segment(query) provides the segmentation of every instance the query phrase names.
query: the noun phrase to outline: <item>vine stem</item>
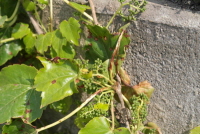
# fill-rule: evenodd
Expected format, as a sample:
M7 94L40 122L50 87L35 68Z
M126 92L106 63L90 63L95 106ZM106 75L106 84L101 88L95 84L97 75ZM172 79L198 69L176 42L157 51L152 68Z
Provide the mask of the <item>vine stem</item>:
M38 22L37 22L33 16L31 15L32 14L27 11L27 13L31 21L31 22L33 25L35 29L38 34L43 34L43 32L39 26Z
M114 108L113 95L115 94L112 93L111 107L111 111L112 119L112 126L111 130L114 130L115 125L115 121Z
M53 0L50 0L50 30L52 33L53 29Z
M85 12L81 12L82 14L92 21L94 21L93 17L92 17L88 14ZM70 4L70 1L66 0L62 0L65 2L70 6L75 9L79 11L79 10L75 8L75 7Z
M3 43L11 41L16 40L16 39L12 37L13 38L8 38L0 41L0 46L3 45L1 43Z
M16 15L19 8L20 2L20 0L18 0L14 11L10 18L6 19L6 21L11 21Z
M88 103L98 94L106 90L108 88L104 88L100 89L93 94L84 102L77 108L69 114L66 116L55 122L51 124L35 130L38 132L40 132L47 129L59 124L66 120L75 114L86 105L88 104L86 103Z
M94 0L89 0L90 8L91 6L92 15L94 20L94 24L97 25L98 25L98 23L96 15L95 7L93 1Z
M121 4L117 11L116 11L108 23L106 27L107 29L113 21L116 16L122 8L123 6L127 5L127 3L125 4Z
M126 97L122 94L122 97L124 101L127 105L129 109L131 109L131 105Z
M11 41L18 40L18 39L11 37L12 38L7 38L3 40L0 40L0 45L1 47L2 43L5 43ZM35 37L38 35L34 34L32 35Z
M38 26L40 27L47 33L46 27L45 29L43 22L41 21L43 20L41 20L39 15L37 9L35 9L35 16L38 22ZM39 26L39 24L40 24L40 25Z
M101 74L93 74L93 76L95 76L99 77L97 76L105 78L110 84L115 84L111 81L110 80L110 79L105 76Z

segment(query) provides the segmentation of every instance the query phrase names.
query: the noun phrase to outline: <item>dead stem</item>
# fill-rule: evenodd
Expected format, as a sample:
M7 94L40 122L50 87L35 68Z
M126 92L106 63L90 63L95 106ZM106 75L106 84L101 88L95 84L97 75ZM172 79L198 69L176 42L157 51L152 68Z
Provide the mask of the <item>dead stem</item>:
M96 15L95 7L93 1L94 0L89 0L90 8L91 6L92 16L94 20L94 24L97 25L98 25L98 23Z

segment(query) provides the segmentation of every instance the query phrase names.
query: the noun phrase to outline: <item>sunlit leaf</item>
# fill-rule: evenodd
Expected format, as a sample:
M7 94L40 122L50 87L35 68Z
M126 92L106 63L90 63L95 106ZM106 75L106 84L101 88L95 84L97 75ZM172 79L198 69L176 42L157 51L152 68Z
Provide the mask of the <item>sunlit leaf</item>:
M35 45L35 46L38 52L41 52L39 53L44 54L44 52L46 52L48 48L48 46L52 45L51 44L52 38L52 33L47 33L44 35L40 34L40 36L39 34L36 40Z
M41 93L42 99L42 103L41 107L43 107L47 105L56 101L58 101L66 97L78 92L75 85L75 79L77 78L78 70L77 65L72 62L73 61L68 60L64 60L56 61L59 63L53 63L44 59L45 58L40 57L39 58L42 63L44 67L45 68L40 69L36 77L35 78L35 82L36 90L38 91L42 91L42 95Z
M199 134L200 132L200 126L198 126L194 128L190 131L190 134Z
M80 29L80 25L76 19L72 18L71 18L67 21L65 20L61 22L60 27L59 27L63 37L65 37L69 42L78 46L79 44L80 35L79 35L81 31Z
M90 9L90 7L86 5L82 5L74 2L69 2L69 5L77 10L82 13L86 10L89 9Z
M35 48L34 50L34 46L36 39L31 32L23 38L23 41L25 45L25 49L28 54L32 54L30 53L34 52Z
M10 124L9 125L5 125L3 126L3 130L2 134L37 134L36 129L34 127L24 123L23 122L19 120L16 120L14 121Z
M25 112L26 108L27 100L28 102L30 98L26 98L29 96L30 97L29 93L28 93L32 88L35 75L36 77L37 70L33 67L28 66L24 65L13 65L2 69L2 70L0 73L0 119L0 123L3 123L12 118L22 117ZM37 100L35 103L39 103L38 101L40 101L41 100Z
M102 103L98 103L94 105L94 109L100 109L104 111L107 111L109 109L109 105L107 104Z
M27 24L21 23L17 23L13 28L12 33L12 37L16 39L20 39L26 35L30 32L29 25Z
M24 0L22 3L23 6L26 11L34 11L36 7L36 4L33 2L29 0Z
M48 4L48 0L36 0L41 4Z
M51 57L58 57L62 58L73 59L75 55L75 51L71 44L72 43L67 42L66 38L62 37L62 35L60 31L59 30L55 30L57 31L53 32L52 41L52 47L53 47L51 55L53 56Z
M0 48L0 65L2 65L12 58L18 54L18 52L22 50L22 45L20 41L18 40L16 41L8 42L1 45Z
M12 41L0 44L0 66L2 65L12 58L17 55L20 50L22 50L22 45L21 41L17 40L13 41ZM1 40L5 39L10 38L11 34L11 28L7 28L9 29L1 29L0 32Z
M108 121L105 117L97 117L93 118L88 124L87 123L85 127L80 130L78 134L113 134L112 129L111 131L110 125Z

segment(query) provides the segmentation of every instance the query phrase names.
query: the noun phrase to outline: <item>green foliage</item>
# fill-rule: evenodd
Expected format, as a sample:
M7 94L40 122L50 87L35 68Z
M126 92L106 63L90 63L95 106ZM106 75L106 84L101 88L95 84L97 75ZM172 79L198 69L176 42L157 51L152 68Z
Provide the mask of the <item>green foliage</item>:
M19 120L14 120L11 124L7 125L6 124L3 128L3 130L2 134L37 134L36 129L35 131L34 127L31 126L26 124Z
M72 18L71 18L67 21L63 20L65 21L61 22L60 26L60 30L62 34L62 36L66 38L68 42L72 43L73 44L78 46L79 44L79 40L80 36L79 33L81 32L80 27L80 25L76 19Z
M136 20L135 16L140 13L145 11L145 7L147 3L146 0L140 0L142 1L138 0L130 0L130 1L126 3L126 0L118 0L121 4L122 10L124 6L128 6L129 8L125 10L128 10L128 13L123 13L121 9L118 13L125 21L129 20L128 21L132 20Z
M36 92L33 86L34 79L37 73L37 71L34 67L30 67L25 65L14 65L4 68L0 73L0 102L1 100L0 107L0 114L1 118L0 119L0 123L3 123L10 120L11 118L15 118L22 117L27 123L30 122L30 123L41 116L43 110L39 108L41 103L40 104L41 99L40 97L40 93ZM16 71L16 70L20 70L21 71Z
M103 117L96 117L92 119L85 127L80 130L78 134L94 134L92 133L99 134L130 134L129 130L127 128L123 128L123 127L112 130L110 127L110 124L107 118Z
M61 113L66 114L68 110L69 110L72 103L72 99L69 95L69 97L67 97L59 101L55 102L50 105L51 108Z
M133 131L137 131L141 129L140 127L144 127L140 125L146 120L147 112L147 107L148 97L144 94L140 94L137 96L133 95L130 101L131 105L131 112L132 110L131 114L133 119L132 122L132 124L136 130Z
M125 0L120 1L121 5L119 9L111 19L107 26L93 25L93 18L85 12L90 7L65 0L68 5L79 11L81 19L86 22L85 26L88 30L88 33L83 33L81 22L72 17L61 22L58 29L54 30L52 21L50 31L46 30L38 14L38 9L44 9L49 0L30 0L16 1L8 0L0 2L0 66L5 66L0 72L0 124L4 123L2 130L4 134L23 133L36 134L61 122L76 114L75 124L80 128L79 134L132 134L139 133L152 134L158 132L159 128L151 123L147 125L143 125L147 114L147 104L154 89L147 81L133 87L132 88L129 76L122 67L123 62L126 56L126 48L130 43L130 39L126 29L129 25L129 23L123 26L115 33L111 33L108 29L116 14L120 15L125 19L134 19L134 16L144 9L145 2L133 0L125 4ZM58 112L66 114L75 100L73 96L76 93L86 93L90 96L79 106L63 118L56 122L47 126L36 129L33 125L38 123L35 121L41 117L44 109L48 106ZM127 128L121 127L116 118L115 106L122 97L121 106L125 101L128 110L132 117L126 120L128 123ZM27 24L22 19L16 20L21 15L29 17L33 25ZM122 8L127 5L130 7L129 15L127 16L120 12ZM81 34L85 34L85 42L80 42ZM92 21L91 22L82 16L83 15ZM34 33L39 30L42 34ZM54 6L50 2L50 7ZM117 91L122 89L122 93ZM77 48L83 51L77 51ZM10 65L14 63L18 64ZM120 117L125 115L119 115Z
M75 80L77 77L78 72L78 68L76 64L73 63L73 61L67 60L59 60L52 62L45 59L41 57L39 57L39 58L42 63L44 67L45 68L40 69L37 74L35 78L35 84L34 82L37 91L42 91L42 95L41 93L42 98L42 102L41 107L43 107L56 101L58 101L65 98L65 97L70 96L74 93L76 93L78 92L76 88L75 81Z
M78 11L82 13L84 13L85 10L90 9L90 7L85 5L81 5L74 2L69 2L69 5Z
M108 109L109 111L111 98L110 96L112 95L109 93L104 92L102 93L100 94L102 95L97 95L92 102L83 108L78 112L75 120L75 124L80 128L82 128L91 120L96 117L103 117L101 116L108 117L110 115Z
M0 59L0 65L2 65L6 63L7 61L11 59L19 53L20 50L21 52L22 48L22 42L18 40L14 40L14 41L7 42L0 44L0 50L1 54ZM11 37L11 34L12 28L9 28L5 29L0 29L0 37L1 39L5 39Z
M110 130L110 125L108 121L105 117L96 117L92 119L84 128L80 130L78 134L93 134L91 133L100 134L113 134L111 128Z
M200 132L200 126L198 126L194 128L190 131L190 134L199 134Z
M89 34L87 40L87 42L85 48L87 50L86 54L86 58L87 58L91 61L93 61L98 58L104 61L108 59L111 59L113 52L116 46L117 40L118 42L119 35L116 35L111 33L104 27L99 26L95 25L94 26L88 25L87 26L89 30ZM119 56L123 56L120 58L123 58L125 53L125 49L128 44L129 46L130 40L130 38L125 36L122 39L121 44L119 50Z

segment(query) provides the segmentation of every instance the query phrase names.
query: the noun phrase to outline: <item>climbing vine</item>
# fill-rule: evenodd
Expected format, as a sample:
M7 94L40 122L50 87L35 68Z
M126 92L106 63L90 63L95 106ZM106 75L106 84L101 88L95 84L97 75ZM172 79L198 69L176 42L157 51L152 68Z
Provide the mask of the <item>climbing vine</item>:
M153 123L144 124L147 114L147 106L154 89L147 81L142 82L132 87L130 78L122 66L123 62L126 57L126 49L130 42L130 38L126 30L130 23L128 23L114 33L109 31L109 27L116 16L121 16L124 21L135 20L135 15L143 11L147 1L132 0L128 2L124 0L119 0L121 5L105 27L98 22L92 0L88 0L90 5L82 5L66 0L64 0L65 3L78 11L79 20L72 17L61 22L56 30L54 29L53 22L53 9L52 0L8 0L6 1L0 1L1 8L0 21L0 63L1 67L0 76L0 124L2 124L2 134L34 134L41 133L45 130L59 124L71 117L75 116L75 123L80 129L78 134L103 134L107 133L112 134L156 134L161 133L159 128ZM85 100L70 113L61 119L51 124L39 128L35 125L35 121L41 117L44 110L48 107L65 114L73 103L73 95L79 93L87 93L89 97ZM49 27L45 26L39 16L38 11L44 9L48 4L50 7ZM80 45L81 34L86 34L85 42ZM88 33L82 33L82 29L81 25L83 25L88 29ZM84 47L81 52L77 54L77 47ZM85 12L91 9L92 16ZM118 103L122 106L119 108L115 107ZM128 13L123 12L126 7Z

